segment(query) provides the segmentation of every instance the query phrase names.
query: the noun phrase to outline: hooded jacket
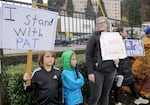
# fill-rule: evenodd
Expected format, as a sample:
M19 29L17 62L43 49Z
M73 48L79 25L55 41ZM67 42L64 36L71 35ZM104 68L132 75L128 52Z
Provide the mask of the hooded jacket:
M62 75L62 82L63 86L64 96L65 105L76 105L80 103L83 103L83 98L81 90L81 88L84 84L84 79L82 75L82 74L76 70L75 71L75 67L73 67L69 64L71 64L71 58L74 53L74 51L65 51L62 55L63 70ZM78 73L78 78L77 76ZM77 71L77 73L75 72Z

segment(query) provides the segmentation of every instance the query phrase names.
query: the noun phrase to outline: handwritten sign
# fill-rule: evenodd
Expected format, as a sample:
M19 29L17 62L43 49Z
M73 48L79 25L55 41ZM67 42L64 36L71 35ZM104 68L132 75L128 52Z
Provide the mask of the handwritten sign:
M124 41L126 50L127 56L144 56L145 54L144 50L144 46L142 40L132 39L125 39Z
M102 59L104 60L108 60L119 59L119 58L121 59L127 57L125 48L124 43L122 39L122 38L118 32L103 32L101 33L100 42L101 47Z
M2 21L1 26L2 33L1 31L2 39L2 43L1 47L3 48L18 49L40 50L53 50L54 48L55 39L56 33L56 28L57 24L58 14L57 12L47 11L49 10L43 10L35 8L24 7L10 4L6 4L4 3L2 4L1 23Z

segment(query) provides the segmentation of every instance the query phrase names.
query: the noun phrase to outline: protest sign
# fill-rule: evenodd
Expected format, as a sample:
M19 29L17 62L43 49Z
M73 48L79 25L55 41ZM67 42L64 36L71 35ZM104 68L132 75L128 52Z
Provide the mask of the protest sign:
M127 56L144 56L145 54L144 50L144 46L142 40L132 39L125 39L124 41L126 50Z
M122 39L122 38L118 32L103 32L101 33L100 42L102 57L103 58L101 59L106 60L121 59L127 57L125 48L124 43Z
M2 40L1 38L2 43L1 46L2 48L17 49L39 50L54 50L54 46L56 34L56 28L57 24L58 14L57 12L53 12L51 11L34 8L24 7L16 5L9 4L3 3L1 9L2 7L1 14L1 35L0 33Z

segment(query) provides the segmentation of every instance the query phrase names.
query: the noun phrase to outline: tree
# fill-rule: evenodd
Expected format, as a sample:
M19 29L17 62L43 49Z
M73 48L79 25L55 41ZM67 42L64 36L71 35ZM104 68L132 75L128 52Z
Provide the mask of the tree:
M73 16L74 6L72 0L67 0L67 12L68 16L72 17Z
M121 2L121 16L124 17L128 17L128 10L129 12L128 7L128 0L124 0L122 1Z
M85 10L85 16L87 19L91 19L91 17L93 17L95 15L93 6L91 0L88 0L87 2L87 6Z
M142 4L141 9L142 17L142 21L150 21L150 0L140 0L142 1L141 6Z
M140 25L142 21L141 20L141 0L123 0L121 4L122 4L122 16L126 16L128 18L130 26L131 25Z
M37 3L42 4L43 4L43 0L37 0Z
M138 25L144 21L150 21L150 0L123 0L121 3L121 8L122 6L121 11L122 14L121 15L123 18L123 16L127 17L130 23L130 24L134 24Z
M102 10L100 10L100 6L98 6L97 18L98 17L103 15L102 12L103 11L105 16L107 17L107 13L105 7L103 0L101 0L100 3L102 7Z
M65 4L66 0L48 0L48 6L54 8L60 9L60 7L61 7Z
M141 7L140 3L141 4L140 0L129 0L128 6L129 4L129 10L128 14L129 24L134 25L140 25L141 23L141 14L140 9Z

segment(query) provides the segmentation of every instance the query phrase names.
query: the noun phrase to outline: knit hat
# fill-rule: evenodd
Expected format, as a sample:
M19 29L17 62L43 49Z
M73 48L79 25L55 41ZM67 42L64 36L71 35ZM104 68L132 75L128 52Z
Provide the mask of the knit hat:
M148 26L145 30L145 34L150 34L150 26Z

